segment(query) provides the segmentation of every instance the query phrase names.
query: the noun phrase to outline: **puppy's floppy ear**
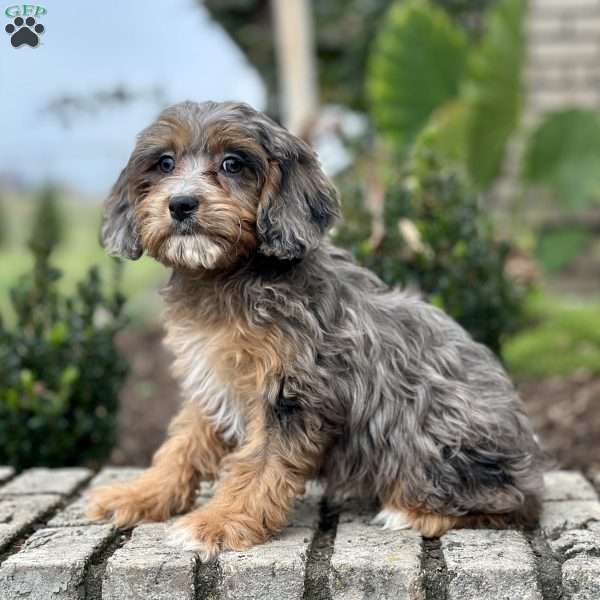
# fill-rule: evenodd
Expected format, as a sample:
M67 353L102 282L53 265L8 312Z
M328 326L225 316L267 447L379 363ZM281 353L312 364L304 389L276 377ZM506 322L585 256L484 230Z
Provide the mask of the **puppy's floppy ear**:
M134 219L133 208L129 198L127 167L121 173L105 203L103 222L101 232L101 243L109 255L135 260L139 259L143 252L141 242Z
M260 242L259 251L264 254L286 260L301 258L310 250L316 247L325 233L339 213L339 205L335 188L322 170L315 153L306 143L278 127L275 138L271 137L271 147L275 148L272 154L269 171L258 206L257 219L257 232Z

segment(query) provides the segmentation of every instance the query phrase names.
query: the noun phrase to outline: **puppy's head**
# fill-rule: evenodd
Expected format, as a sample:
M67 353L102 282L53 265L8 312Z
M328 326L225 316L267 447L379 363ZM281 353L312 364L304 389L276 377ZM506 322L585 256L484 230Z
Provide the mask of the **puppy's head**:
M196 269L218 269L230 267L258 252L284 260L298 259L317 245L337 214L339 206L334 188L322 171L315 154L308 145L262 114L243 104L206 102L201 104L187 102L167 108L151 126L140 133L132 155L114 186L106 204L102 235L103 244L110 254L135 259L145 252L168 266Z

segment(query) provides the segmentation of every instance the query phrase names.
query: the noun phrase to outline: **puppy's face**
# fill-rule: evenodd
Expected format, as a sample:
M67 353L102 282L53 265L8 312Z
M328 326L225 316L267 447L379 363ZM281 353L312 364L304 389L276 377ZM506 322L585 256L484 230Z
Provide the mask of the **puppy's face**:
M223 269L234 265L258 252L285 260L299 258L317 245L339 210L335 190L322 171L314 153L306 144L266 117L243 104L185 103L166 109L153 124L139 135L134 151L107 200L102 235L103 244L111 254L137 259L145 252L168 266L191 269Z

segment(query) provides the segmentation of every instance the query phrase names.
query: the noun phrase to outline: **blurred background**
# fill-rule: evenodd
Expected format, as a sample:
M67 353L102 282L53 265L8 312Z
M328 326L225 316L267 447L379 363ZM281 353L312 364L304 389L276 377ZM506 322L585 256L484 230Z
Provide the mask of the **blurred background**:
M101 203L127 159L137 134L165 105L182 100L241 100L265 111L313 144L341 192L344 217L333 237L389 284L417 288L498 354L516 380L544 448L559 466L600 473L600 184L600 2L596 0L216 0L175 0L167 4L128 0L116 8L100 2L85 5L47 0L37 18L45 27L38 46L13 48L6 33L1 41L0 244L0 462L17 466L115 463L141 465L148 463L181 399L169 373L169 357L161 347L160 290L169 273L148 259L122 265L106 257L98 243ZM0 5L5 26L23 5Z

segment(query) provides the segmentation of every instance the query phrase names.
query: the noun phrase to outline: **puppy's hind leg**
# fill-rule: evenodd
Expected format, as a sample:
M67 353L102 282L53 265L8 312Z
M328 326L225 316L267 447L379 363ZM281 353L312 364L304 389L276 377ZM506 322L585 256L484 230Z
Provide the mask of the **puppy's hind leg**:
M408 502L402 484L394 484L382 496L382 509L371 522L375 525L380 525L383 529L394 530L407 530L411 529L420 533L426 537L439 537L458 524L458 517L436 513L424 506L416 507L414 503Z
M374 518L371 522L374 525L380 525L382 529L393 530L414 530L426 537L437 537L442 535L450 529L459 525L460 517L456 517L438 514L417 510L405 508L393 501L384 502L382 509Z
M539 499L532 495L523 506L514 511L502 513L469 513L461 516L436 513L423 508L403 508L397 503L392 502L384 503L383 508L373 521L374 524L382 525L384 529L412 529L419 532L425 537L440 537L452 529L459 529L463 528L476 529L480 528L497 529L512 528L527 529L535 526L539 515Z
M396 508L391 505L384 505L381 511L372 519L371 524L376 525L380 525L382 529L395 530L404 530L412 528L408 515L404 510Z
M222 457L229 451L210 423L196 405L186 404L170 424L168 438L154 456L152 466L139 477L131 482L100 488L91 492L89 496L88 516L95 520L111 519L119 527L131 526L140 521L164 521L172 515L189 509L193 503L197 485L201 479L215 479Z

